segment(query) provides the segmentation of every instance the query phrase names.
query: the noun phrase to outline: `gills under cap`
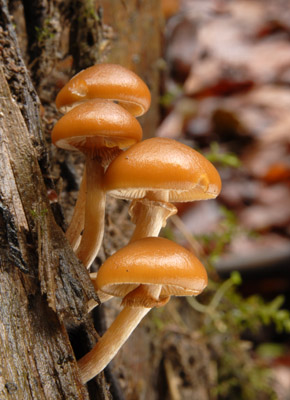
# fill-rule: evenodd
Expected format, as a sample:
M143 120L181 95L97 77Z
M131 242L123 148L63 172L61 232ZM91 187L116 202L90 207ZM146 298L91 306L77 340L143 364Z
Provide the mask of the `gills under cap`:
M211 199L216 197L219 193L221 189L221 179L215 167L201 154L188 146L174 140L165 138L152 138L136 144L118 156L109 167L105 175L105 179L104 183L107 191L115 197L131 199L145 197L148 192L157 191L166 191L168 195L168 201L178 202Z
M122 107L114 103L107 100L100 100L97 99L84 102L72 109L59 120L54 127L51 135L53 143L59 147L71 150L76 148L85 151L91 148L109 147L113 147L117 146L121 148L125 148L141 140L142 136L142 129L135 117Z
M101 267L98 272L96 283L97 288L106 293L115 296L124 297L140 285L162 285L160 296L163 297L174 295L179 296L198 295L207 285L207 274L204 267L194 254L190 252L178 244L167 239L156 237L151 237L138 240L124 247L108 258Z

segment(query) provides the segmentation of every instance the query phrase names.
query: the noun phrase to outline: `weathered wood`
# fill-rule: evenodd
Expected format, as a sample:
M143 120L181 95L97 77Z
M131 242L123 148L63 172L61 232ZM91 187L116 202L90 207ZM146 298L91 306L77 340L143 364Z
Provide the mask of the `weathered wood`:
M94 0L71 0L71 15L70 48L70 52L73 57L74 70L79 71L92 65L100 61L102 52L103 31L102 20L100 10L96 8Z
M36 153L33 147L25 124L17 105L12 98L4 76L1 71L0 86L1 95L0 106L2 111L1 126L1 172L5 174L1 181L2 185L1 196L2 201L15 220L15 235L18 239L22 268L35 275L37 270L41 284L42 293L47 295L49 304L58 314L60 318L66 317L81 319L86 310L85 305L88 300L95 297L94 291L89 279L87 272L76 258L68 244L61 230L54 221L42 176L37 160ZM29 237L30 247L27 245Z
M64 324L81 322L86 314L88 300L97 298L87 272L76 258L67 242L61 228L55 223L42 173L49 173L49 159L39 117L39 102L20 54L5 0L0 0L0 6L0 252L0 399L46 399L89 399L88 393L80 381L76 362Z
M68 29L64 29L67 15L70 4L70 0L22 0L26 25L27 37L27 50L31 75L33 83L36 89L41 96L41 101L49 102L55 90L52 84L52 75L58 63L61 59L61 52L63 41L68 35Z
M89 399L86 391L80 382L74 357L64 326L60 324L55 314L48 306L46 300L41 294L35 277L23 274L9 258L2 245L5 240L5 220L2 213L0 219L1 241L1 249L0 256L1 260L0 273L1 277L0 294L1 313L0 324L0 357L1 361L0 398L5 400L36 399L40 400L57 399Z
M13 98L4 74L1 70L0 88L1 130L2 157L1 171L6 174L6 180L1 180L3 187L1 198L8 210L19 223L16 227L18 242L23 245L18 249L23 258L22 264L29 266L29 273L38 274L41 284L42 293L47 295L49 304L58 314L60 318L68 317L80 320L86 311L86 302L92 298L96 298L93 287L90 282L88 274L76 258L65 238L63 233L54 220L42 174L38 161L38 154L43 152L39 149L45 149L45 143L43 137L39 132L39 116L36 109L34 114L26 115L32 128L28 131L20 110L30 106L33 101L17 103ZM0 41L10 47L10 53L0 52L0 58L5 72L11 76L10 80L15 79L20 75L28 75L24 64L19 55L15 58L11 43L17 48L16 38L11 38L8 31L9 21L9 17L6 13L7 29L0 31ZM18 94L23 86L24 95L19 97L22 100L30 97L25 80L21 86L17 86ZM7 197L7 187L13 194L13 213L11 202ZM14 78L11 72L11 64L15 64ZM34 98L38 98L30 84L30 92L34 92ZM1 7L3 15L6 7ZM35 149L35 139L37 145Z
M24 121L16 103L12 98L1 68L0 75L0 228L1 235L0 240L0 339L1 373L0 395L5 399L88 399L86 392L81 384L72 350L64 326L57 317L64 318L81 319L85 311L83 302L86 293L71 272L77 273L76 264L71 266L71 271L66 271L67 277L63 275L64 267L68 268L68 262L59 263L61 242L65 244L59 227L54 223L37 160ZM59 239L55 247L53 239ZM68 393L68 397L63 396Z

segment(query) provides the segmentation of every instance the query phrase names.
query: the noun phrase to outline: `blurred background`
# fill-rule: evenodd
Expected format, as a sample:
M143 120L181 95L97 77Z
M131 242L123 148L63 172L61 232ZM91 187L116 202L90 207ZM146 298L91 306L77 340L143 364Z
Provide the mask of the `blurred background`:
M290 398L290 322L289 318L290 290L289 268L290 254L290 64L290 6L288 1L237 0L233 1L187 0L173 1L163 0L162 5L163 28L161 35L161 57L157 63L161 72L159 84L159 116L157 129L153 135L176 139L202 152L219 169L224 188L217 200L202 202L177 204L179 214L171 219L162 235L176 241L194 251L206 264L210 277L209 290L197 299L172 300L167 306L156 310L124 348L115 362L127 399L153 398L177 400L186 399L242 399L278 399L285 400ZM128 360L128 351L135 355Z

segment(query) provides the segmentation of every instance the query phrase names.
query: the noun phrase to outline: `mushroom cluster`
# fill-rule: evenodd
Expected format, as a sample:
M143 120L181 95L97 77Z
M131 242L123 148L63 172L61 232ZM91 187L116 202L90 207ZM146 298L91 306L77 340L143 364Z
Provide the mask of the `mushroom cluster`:
M113 159L120 153L121 149L127 148L142 139L142 128L134 116L140 116L148 110L151 99L149 90L143 81L134 73L121 66L112 64L98 64L82 71L75 76L61 89L56 99L56 104L59 109L67 112L55 125L51 135L53 143L58 147L69 150L78 150L84 153L86 160L85 174L81 184L78 198L70 225L66 233L67 238L84 266L89 268L96 256L102 243L104 228L105 194L103 187L103 179L105 170Z
M95 257L101 244L104 230L104 214L106 194L131 201L129 212L135 229L128 245L118 251L106 260L97 273L90 275L100 299L105 301L115 296L121 298L123 308L113 323L91 351L78 361L82 381L86 383L104 369L121 347L144 316L154 307L160 307L167 303L171 296L191 296L200 294L207 285L207 272L195 255L174 242L159 237L159 233L169 217L178 211L173 203L180 202L214 199L221 190L221 178L214 166L197 151L172 139L154 138L141 141L142 129L135 117L144 113L150 106L150 92L142 80L130 71L122 67L109 64L100 64L83 71L73 77L57 96L56 103L60 109L69 110L57 123L52 132L52 143L66 149L78 149L86 155L86 169L72 220L66 234L79 259L89 268Z

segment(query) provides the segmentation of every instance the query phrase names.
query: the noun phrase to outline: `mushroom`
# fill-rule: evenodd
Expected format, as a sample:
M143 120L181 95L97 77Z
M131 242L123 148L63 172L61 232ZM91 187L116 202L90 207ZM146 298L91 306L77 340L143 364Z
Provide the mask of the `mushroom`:
M207 284L207 273L200 261L190 252L179 245L167 239L151 237L138 240L122 248L106 260L99 270L96 282L96 290L115 296L123 298L122 302L123 308L114 321L92 350L78 361L82 381L86 383L104 369L125 342L142 319L153 307L164 305L169 299L171 295L180 296L195 296L202 292Z
M86 193L86 171L84 171L76 203L74 208L72 217L69 225L65 233L66 237L74 251L76 251L80 243L81 237L81 233L84 228L85 213Z
M56 105L61 111L65 111L79 103L94 98L99 98L113 100L117 102L130 112L133 116L139 116L145 113L148 109L150 105L151 97L149 89L140 77L133 72L120 65L112 64L98 64L83 70L76 75L61 89L56 98Z
M58 94L56 100L56 105L61 111L65 112L79 104L90 99L97 98L106 99L119 102L122 106L135 116L139 116L145 113L149 109L151 98L150 91L141 78L133 72L122 66L113 64L98 64L83 70L73 77L62 89ZM81 185L77 201L70 224L66 232L66 236L75 252L80 242L80 234L83 229L84 223L84 216L82 212L84 210L86 186L84 173L84 178Z
M176 208L168 202L181 202L212 199L218 195L221 189L221 182L219 174L213 165L200 153L185 145L172 139L164 138L152 138L136 144L118 156L109 166L104 176L104 186L107 192L114 197L133 200L130 209L131 218L136 225L131 241L150 236L158 236L162 226L165 226L167 218L176 212Z
M82 151L86 157L86 183L82 186L86 188L85 202L85 211L84 232L79 246L76 252L77 256L88 269L97 254L102 240L104 228L105 196L103 185L104 166L108 165L111 160L122 148L126 148L141 140L142 134L142 129L135 117L121 106L110 101L95 99L82 103L71 110L60 119L54 127L51 135L52 141L55 145L64 149ZM84 206L83 201L78 201L77 206L81 208ZM83 209L77 211L81 216L83 213Z

